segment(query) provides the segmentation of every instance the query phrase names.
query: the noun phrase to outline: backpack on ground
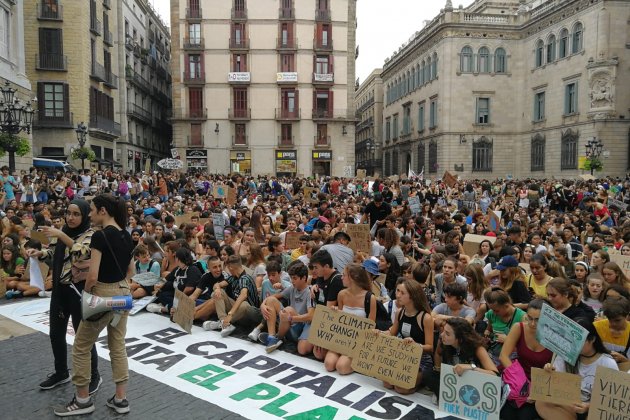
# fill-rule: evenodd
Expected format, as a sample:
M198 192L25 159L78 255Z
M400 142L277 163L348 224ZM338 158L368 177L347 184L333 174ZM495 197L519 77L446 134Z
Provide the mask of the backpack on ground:
M382 302L376 299L376 309L377 311L375 320L376 324L376 328L381 331L387 331L392 325L391 318ZM365 296L365 301L364 306L366 314L366 317L369 317L370 306L372 294L373 293L368 291Z

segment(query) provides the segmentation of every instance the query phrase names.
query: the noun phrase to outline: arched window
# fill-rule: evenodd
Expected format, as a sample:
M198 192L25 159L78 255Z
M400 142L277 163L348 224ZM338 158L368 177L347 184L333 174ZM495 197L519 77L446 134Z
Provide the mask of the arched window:
M554 60L555 62L556 48L556 40L555 35L551 34L547 40L546 53L546 62L551 64Z
M561 30L559 37L560 37L559 41L558 50L558 58L561 59L566 57L568 53L569 49L569 37L568 30L565 28Z
M438 64L438 60L437 53L435 53L433 54L432 67L432 79L433 79L437 78Z
M506 73L507 71L507 62L506 53L504 49L502 48L498 48L495 50L494 67L494 72L497 73Z
M417 64L416 67L416 87L419 88L423 85L422 84L421 79L422 79L421 70L420 64Z
M431 70L432 66L431 57L427 57L427 62L425 70L425 82L429 83L432 79L431 74Z
M490 71L490 56L489 49L485 47L481 47L478 52L478 72L481 73L489 73Z
M425 80L424 76L425 70L425 62L426 61L422 60L419 74L420 84L421 86L425 84Z
M572 48L571 52L574 54L580 52L583 46L583 25L579 22L574 25L572 35Z
M542 40L538 40L536 44L535 55L535 61L536 67L540 67L543 65L544 61L544 44Z
M561 134L561 170L570 169L578 169L578 152L577 148L579 136L578 133L569 128Z
M412 67L411 74L411 89L413 92L416 88L416 72L415 67Z
M472 66L473 54L472 50L468 45L462 48L460 56L460 72L472 72L473 67Z

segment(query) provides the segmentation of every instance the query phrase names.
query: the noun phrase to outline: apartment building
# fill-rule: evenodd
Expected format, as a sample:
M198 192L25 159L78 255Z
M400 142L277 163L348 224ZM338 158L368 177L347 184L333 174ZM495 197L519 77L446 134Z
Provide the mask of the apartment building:
M354 175L354 108L356 0L281 0L264 2L253 0L171 0L171 13L173 48L173 130L175 143L189 170L206 170L213 173L269 174L286 175Z
M382 69L375 69L361 85L356 92L355 103L356 115L358 120L355 133L355 156L357 169L365 169L368 176L380 176L382 173L382 157L383 111L383 82L380 76Z
M630 95L628 62L630 58L628 31L630 1L586 0L506 0L499 3L488 0L476 0L470 6L454 9L450 0L442 11L385 61L381 75L384 86L383 175L406 173L408 166L432 176L441 176L446 169L466 178L524 177L571 178L584 173L585 147L590 140L599 139L603 144L603 175L624 175L630 167Z

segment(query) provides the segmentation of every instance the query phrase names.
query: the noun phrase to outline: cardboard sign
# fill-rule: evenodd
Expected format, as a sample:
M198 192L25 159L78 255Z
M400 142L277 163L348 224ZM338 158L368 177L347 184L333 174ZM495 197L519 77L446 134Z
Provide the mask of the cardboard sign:
M628 205L621 201L616 199L608 198L608 207L611 208L617 209L621 211L626 211L628 207Z
M357 347L357 341L360 333L365 330L375 329L375 322L367 318L360 317L347 313L329 308L324 305L317 305L311 325L308 341L312 344L332 351L341 354L352 357Z
M176 226L181 229L182 224L187 224L191 222L193 216L192 212L187 214L180 215L178 216L174 216Z
M613 262L617 263L623 272L626 276L626 277L630 277L630 256L626 256L618 254L609 254L611 262Z
M470 370L466 371L460 376L454 373L453 366L441 363L439 406L440 410L459 417L469 419L499 420L499 415L501 407L501 378L497 376Z
M502 212L498 212L490 210L489 211L488 213L489 217L489 226L490 230L498 234L500 230L501 226L501 218Z
M466 234L464 238L464 242L463 246L465 254L471 257L478 253L479 245L482 241L486 240L490 241L493 246L496 240L496 237L492 237L488 236L471 234Z
M536 331L536 338L540 344L555 353L568 363L574 366L582 350L583 346L589 332L574 321L557 311L547 304L543 304Z
M30 229L31 229L34 227L35 223L32 219L22 219L22 224L26 227Z
M368 255L372 254L371 253L371 243L370 226L367 224L347 224L346 229L346 233L350 236L351 240L349 247L355 252L362 252Z
M217 199L226 199L228 194L229 187L225 185L214 185L213 190L213 197Z
M318 195L319 191L317 188L305 187L303 188L304 192L304 200L309 203L314 204L319 204L319 202Z
M222 213L213 213L212 216L214 235L216 240L219 241L224 240L224 236L225 220Z
M413 214L419 214L421 211L421 204L419 198L416 196L412 196L414 197L409 197L408 200L409 206L412 213Z
M445 171L444 175L443 175L442 179L447 186L451 188L453 188L457 183L457 177L453 175L448 171Z
M299 248L299 238L305 234L301 232L287 232L285 236L285 249L290 250L296 249Z
M355 371L406 389L415 388L422 354L422 346L417 343L406 344L403 339L370 331L363 331L359 336L357 347L352 360L352 367Z
M234 188L228 188L228 190L226 200L228 205L233 206L236 204L237 198L237 190Z
M531 382L529 399L537 401L549 402L560 405L571 405L581 401L581 378L579 375L560 372L548 372L543 369L535 368L531 368Z
M48 246L50 244L50 240L43 232L36 230L31 230L30 235L30 239L39 241L42 245Z
M358 169L356 172L356 178L359 179L365 179L366 177L366 170L364 169Z
M183 329L191 335L191 331L194 317L195 307L195 302L182 292L176 289L173 305L174 310L173 321L179 325Z
M591 400L588 417L588 420L611 419L624 419L628 417L628 398L630 387L630 375L625 371L617 371L613 369L597 366L596 373L592 389Z

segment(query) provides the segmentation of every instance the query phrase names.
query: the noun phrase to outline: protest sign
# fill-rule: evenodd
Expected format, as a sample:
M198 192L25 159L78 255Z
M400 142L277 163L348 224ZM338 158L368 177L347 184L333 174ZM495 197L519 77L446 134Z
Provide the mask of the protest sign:
M26 227L31 229L34 227L35 223L32 219L22 219L22 224Z
M299 232L287 232L285 236L285 249L290 250L296 249L299 248L299 238L305 233Z
M222 213L213 213L212 215L213 227L215 239L219 241L224 240L224 236L225 220Z
M226 199L228 194L229 187L225 185L215 185L213 188L213 194L214 198L221 199Z
M443 175L442 179L447 186L452 188L456 185L457 181L457 177L453 175L448 171L445 171L444 175Z
M583 346L589 332L577 323L554 309L549 305L543 304L536 331L536 339L546 348L555 353L568 363L574 366L582 350Z
M371 250L371 240L370 229L369 225L365 224L347 224L346 229L346 233L351 237L351 241L348 246L355 252L363 252L370 256Z
M361 331L375 329L375 322L367 318L360 317L347 313L329 308L323 305L317 305L311 325L308 341L315 346L319 346L337 353L352 357L357 347L357 340Z
M184 214L176 216L174 216L176 226L180 229L183 224L187 224L191 222L191 219L193 215L192 213L187 213L189 214Z
M447 413L469 419L499 420L499 415L501 407L501 378L496 376L470 370L466 371L460 376L454 373L453 366L441 363L439 408Z
M501 224L501 216L502 212L498 212L490 210L489 211L488 213L489 217L489 224L490 230L496 233L500 232Z
M151 303L153 303L156 299L157 301L157 296L145 296L145 297L133 301L133 306L129 314L131 315L135 315Z
M226 200L228 205L232 206L236 204L237 198L237 192L235 188L228 187L227 190L227 195Z
M485 240L489 240L493 245L496 240L496 237L492 237L481 235L470 234L466 234L464 238L464 242L463 246L465 254L471 257L478 253L479 244Z
M621 201L615 199L609 198L608 199L608 207L610 208L617 209L622 211L626 211L628 206L628 205Z
M358 169L356 172L356 178L359 179L365 179L366 175L366 170L364 169Z
M571 405L581 401L581 378L579 375L553 371L549 373L543 369L535 368L531 368L531 382L529 399L537 401L549 402L560 405Z
M588 420L611 419L627 419L630 406L628 399L630 392L630 375L625 371L619 371L601 366L597 366L595 377L593 384L588 416Z
M190 334L191 332L194 317L195 307L195 302L182 292L176 288L175 297L173 304L174 312L173 317L173 321L179 325L183 329Z
M621 269L625 275L625 276L630 278L630 256L626 256L618 254L609 254L611 262L615 262Z
M409 207L413 215L414 214L419 214L421 211L421 204L419 199L417 196L413 196L408 198Z
M45 272L46 274L43 274L40 263L37 258L30 257L28 261L28 270L26 270L21 280L29 280L29 286L36 287L42 291L45 291L45 279L48 272L48 265L41 263L46 267ZM28 273L28 279L25 278L27 273Z
M352 362L352 367L355 371L381 380L405 389L415 388L422 354L422 346L416 343L405 343L403 339L370 331L364 331L358 336L357 345Z
M318 194L319 192L317 188L305 187L303 188L304 192L304 200L309 203L314 204L319 204Z
M48 237L42 232L38 230L31 230L30 235L30 239L39 241L42 245L49 245L50 242Z

